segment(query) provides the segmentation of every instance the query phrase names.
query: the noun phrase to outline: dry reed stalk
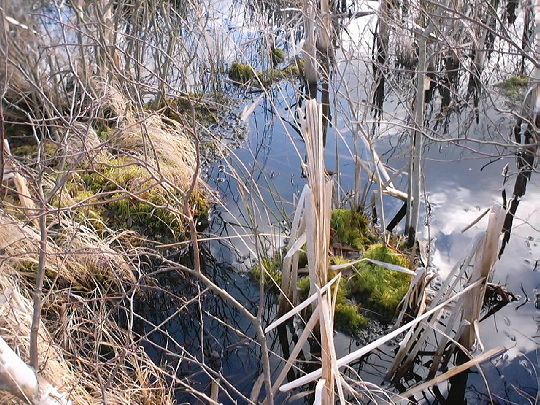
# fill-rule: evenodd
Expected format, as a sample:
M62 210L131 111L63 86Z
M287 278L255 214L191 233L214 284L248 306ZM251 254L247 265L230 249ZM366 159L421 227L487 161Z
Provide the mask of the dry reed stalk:
M315 99L307 101L305 119L302 123L303 137L305 141L307 158L306 167L307 179L310 191L306 197L306 238L308 263L310 278L310 292L313 293L328 283L328 259L330 235L331 202L333 187L333 182L326 177L324 158L324 145L322 123L322 107ZM332 333L328 333L328 328L333 329L333 325L321 321L320 328L323 375L326 389L323 395L323 403L331 405L334 401L334 377L332 364L333 340ZM328 311L332 311L331 307L319 301L317 305L323 305L322 316L327 316L333 320L333 312L328 316Z
M420 327L413 331L410 331L406 338L401 342L399 350L395 358L392 366L387 373L388 380L393 376L397 379L412 365L415 357L428 337L428 333L424 333L429 329L435 329L435 324L439 321L438 317L432 319L425 327ZM442 302L447 300L457 292L462 284L465 277L465 273L479 248L482 241L482 235L478 235L473 242L470 250L463 260L459 261L453 268L444 281L441 287L436 293L429 304L425 309L428 309ZM450 320L446 320L447 327L445 329L446 333L440 339L446 342L445 337L454 327L454 322L461 313L461 311L457 310L452 312ZM434 357L434 363L445 348L445 344L441 342ZM408 307L414 307L412 302L408 302L404 305L404 309ZM423 313L422 308L417 308L417 314ZM407 292L407 295L412 298L415 294ZM412 283L409 292L414 286ZM454 305L459 308L460 306L456 304ZM399 318L403 318L402 313ZM401 370L397 376L398 370Z
M315 100L308 100L306 107L305 120L302 121L303 134L306 145L307 164L306 169L308 184L311 191L306 197L306 226L308 258L311 282L310 292L315 293L315 282L320 287L327 283L328 275L328 250L330 238L331 199L333 187L332 182L325 174L324 149L322 138L322 108Z
M287 321L316 301L318 302L313 311L290 355L272 386L272 393L275 395L286 377L288 372L294 364L304 345L318 324L323 324L323 333L327 334L326 340L327 344L326 347L327 353L330 358L330 366L334 371L337 370L337 365L334 346L332 338L333 330L333 323L331 319L335 305L335 298L333 301L330 291L337 288L341 275L339 272L336 276L314 294L282 316L267 327L264 332L266 333ZM322 311L326 310L326 316L324 320ZM332 375L337 378L338 374L333 373ZM328 399L327 392L323 396ZM268 399L263 403L268 405ZM323 301L323 296L325 304L321 305ZM337 387L341 392L341 387Z
M486 280L483 284L475 290L471 291L467 297L464 309L462 321L466 321L468 325L460 339L460 342L466 349L471 350L475 340L475 335L474 325L479 319L481 309L484 301L484 297L487 283L491 278L493 266L498 259L499 241L505 216L505 210L501 207L493 206L489 218L488 226L481 250L476 256L474 267L469 282L474 282L481 279Z
M486 352L440 375L422 384L413 387L404 393L395 396L390 400L393 402L398 402L403 399L409 398L414 395L429 388L434 385L438 384L449 379L458 374L470 368L477 366L483 362L502 353L506 350L504 347L497 347Z
M402 333L414 327L442 309L446 307L452 302L468 292L480 284L480 281L477 281L464 289L464 290L456 294L446 301L435 307L413 320L406 324L371 343L337 360L336 364L338 368L344 367L354 361L370 352L376 348L393 339L400 335ZM285 392L309 383L316 380L322 376L322 369L319 369L288 383L280 387L280 391Z
M419 325L413 332L412 329L403 340L392 365L387 374L387 378L398 381L404 376L413 365L417 355L423 348L430 335L431 330L438 332L438 346L433 357L433 363L428 374L429 378L433 378L441 363L449 341L459 341L464 350L469 351L474 343L475 333L475 328L484 299L485 286L490 278L493 266L497 258L498 242L504 217L504 210L500 207L492 207L487 231L477 236L464 260L454 267L426 309L432 308L454 296L463 286L469 290L472 284L477 286L460 299L455 301L454 306L444 321L438 316L431 318L424 324ZM474 260L473 272L467 276L466 271Z
M422 349L423 345L429 336L427 330L434 330L441 314L436 317L432 318L424 325L415 329L410 331L400 344L400 348L395 358L392 366L387 373L386 378L390 379L393 375L394 380L398 380L411 367L418 352ZM465 273L475 254L479 248L482 238L479 234L473 244L471 250L462 261L456 264L448 276L439 290L432 299L428 306L425 307L426 310L447 300L460 290L464 277ZM461 315L461 311L457 309L451 313L451 319L445 321L447 325L445 334L441 337L441 341L445 341L445 336L448 336L449 331L453 329L455 324L455 319ZM445 344L440 342L438 350L444 350ZM455 302L454 307L461 308ZM437 361L437 353L434 357L434 361ZM422 313L419 308L417 312L418 314ZM412 306L407 303L406 307Z
M289 240L286 248L287 252L283 260L282 269L282 276L281 293L279 299L280 311L279 309L280 316L288 311L291 307L297 305L297 291L298 269L298 262L300 251L306 240L305 227L305 222L303 218L304 205L306 196L310 191L308 186L306 185L303 190L298 201L290 231Z
M290 318L317 299L317 303L313 311L319 313L319 317L310 319L310 329L319 321L321 342L324 390L321 394L321 401L326 404L334 403L334 384L337 377L335 373L337 369L333 341L333 313L335 305L330 298L330 286L335 282L335 278L328 283L328 260L330 236L331 201L334 182L327 178L325 171L321 105L313 99L307 102L305 116L301 121L307 156L306 171L308 184L304 188L295 213L288 249L283 266L283 301L294 302L291 290L296 289L297 265L297 255L302 245L307 244L307 252L310 282L310 298L292 309L266 328L265 333ZM298 350L294 350L284 369L289 369L298 354ZM286 373L282 371L278 379L279 383ZM341 385L338 385L339 393L343 396ZM306 326L304 332L306 340L308 329ZM302 347L297 343L294 349ZM280 313L286 308L282 305ZM274 391L278 384L274 384Z
M319 320L320 316L319 309L318 305L311 315L303 330L290 355L279 374L274 383L272 387L272 392L275 396L277 394L282 383L285 379L289 371L294 364L304 345L307 341L313 330ZM265 401L264 404L268 404Z

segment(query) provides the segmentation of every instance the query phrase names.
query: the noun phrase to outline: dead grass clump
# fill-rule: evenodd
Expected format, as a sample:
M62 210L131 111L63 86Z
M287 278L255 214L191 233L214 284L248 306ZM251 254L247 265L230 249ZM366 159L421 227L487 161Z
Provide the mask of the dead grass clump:
M48 299L56 304L44 314L46 318L40 328L38 341L40 370L40 377L59 389L63 393L67 393L74 404L169 404L173 402L165 380L165 374L153 363L144 350L131 340L127 331L119 327L111 316L115 306L97 290L94 297L84 298L72 293L57 291L51 292ZM7 276L12 271L7 268L8 264L2 263L0 275L0 334L26 363L29 357L29 341L32 310L32 301L21 292L26 290L24 281L15 275ZM0 404L21 404L20 400L8 394L0 396Z
M115 290L123 283L127 282L134 283L135 279L132 270L127 263L125 258L113 250L107 243L91 233L64 227L60 233L61 237L49 243L49 253L46 265L46 276L49 282L56 281L62 286L69 286L74 287L78 290L92 290L97 286L114 286ZM38 249L40 236L31 226L25 226L13 217L0 213L0 263L7 263L12 271L31 280L35 279L38 262Z
M62 304L58 309L58 317L61 321L54 339L63 345L63 349L72 356L68 358L75 365L84 378L83 383L94 398L101 398L103 403L118 404L169 404L173 402L166 380L166 373L153 363L138 341L134 340L128 322L128 329L120 328L115 320L118 316L119 302L103 296L97 289L94 296L82 297L75 294L65 295Z
M177 122L172 121L168 124L164 123L159 116L151 115L139 121L127 126L111 139L112 145L120 151L126 151L135 156L141 157L141 159L182 190L187 190L191 183L195 168L195 160L196 152L193 142L186 134L186 130Z
M127 317L120 314L122 298L136 281L131 268L125 258L111 248L108 241L101 240L91 232L85 234L84 229L72 229L49 243L46 272L47 279L39 340L40 376L63 392L67 392L75 404L94 404L106 402L112 404L159 404L172 403L172 398L167 386L165 371L156 366L132 336L129 321L127 327L118 324L118 319ZM29 226L22 226L20 222L4 214L0 214L0 334L24 361L28 360L30 328L33 310L30 296L38 266L39 235ZM20 403L13 397L5 396L0 399L0 404L11 404ZM62 229L69 229L65 223Z
M63 135L60 141L61 146L58 152L58 156L62 156L63 164L66 168L79 167L89 167L95 162L105 161L106 154L101 145L101 141L98 136L97 132L89 125L81 122L75 122L63 131Z
M21 280L14 276L7 276L6 262L0 268L0 326L0 334L6 341L12 349L16 351L23 360L27 361L29 357L29 341L32 310L32 304L30 299L22 294L20 290ZM39 373L41 377L64 393L68 393L76 404L92 404L97 403L80 382L75 370L67 363L60 348L55 345L46 329L41 325L39 332L38 341L40 368ZM0 400L0 404L20 404L20 400L8 394L3 394Z
M95 97L95 104L99 108L92 113L94 117L105 120L109 127L113 122L117 128L127 125L134 120L133 114L130 107L132 103L127 98L121 90L113 84L105 82L94 76L90 77L90 85Z

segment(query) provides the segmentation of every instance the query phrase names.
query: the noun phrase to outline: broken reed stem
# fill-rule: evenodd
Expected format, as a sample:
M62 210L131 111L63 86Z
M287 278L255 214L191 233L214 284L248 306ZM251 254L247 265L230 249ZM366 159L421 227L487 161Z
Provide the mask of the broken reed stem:
M498 355L506 350L504 347L498 347L493 349L492 349L467 362L455 367L431 380L416 386L402 394L396 395L390 399L392 402L396 402L402 399L410 398L414 395L446 380L477 365Z
M328 282L328 249L330 237L330 220L332 185L331 180L327 179L324 168L324 150L322 140L322 112L321 105L314 100L309 100L306 107L306 118L304 124L304 138L306 143L307 161L307 178L312 194L307 196L307 238L308 260L312 285L316 282L320 288ZM315 293L315 288L311 288L311 293Z
M323 313L320 318L326 321L319 322L320 329L323 378L325 382L325 389L323 394L323 403L328 404L334 403L334 371L332 356L333 350L333 319L332 306L327 303L329 291L322 295L320 289L328 283L328 252L330 237L331 200L333 188L332 181L328 179L325 172L324 151L324 137L322 125L322 107L316 100L312 99L307 102L305 120L302 124L304 139L306 143L307 167L307 179L310 190L306 197L306 231L307 251L310 280L310 293L319 292L318 306L320 306Z
M477 252L473 271L469 282L474 282L482 278L485 282L469 293L465 300L463 312L463 320L467 321L468 325L465 330L459 341L467 350L471 350L475 340L474 323L478 321L483 303L485 292L487 282L490 280L493 267L498 258L499 241L505 216L505 210L499 206L493 206L489 218L488 226L480 252Z
M476 335L474 325L478 320L484 297L486 284L490 279L493 266L497 259L498 243L504 218L504 211L502 207L492 206L487 231L478 235L475 239L469 252L464 260L454 267L433 299L429 306L433 307L455 295L461 285L467 286L462 292L469 289L471 291L455 303L452 313L442 322L437 315L429 320L427 325L419 325L415 330L408 334L402 344L386 377L398 382L413 366L418 353L422 350L428 337L428 330L438 331L441 336L437 341L438 346L433 357L433 362L428 373L428 377L434 377L441 364L443 354L450 340L457 341L466 350L470 351L475 341ZM474 258L474 267L471 275L467 277L466 272ZM476 285L472 290L471 285Z
M336 364L338 368L345 366L365 355L376 348L400 335L400 334L417 325L426 319L439 311L480 284L482 280L479 280L466 288L462 291L454 295L444 302L440 304L418 317L408 323L385 335L373 342L337 360ZM322 369L320 368L284 385L280 387L280 391L285 392L298 387L309 383L321 377L322 373Z

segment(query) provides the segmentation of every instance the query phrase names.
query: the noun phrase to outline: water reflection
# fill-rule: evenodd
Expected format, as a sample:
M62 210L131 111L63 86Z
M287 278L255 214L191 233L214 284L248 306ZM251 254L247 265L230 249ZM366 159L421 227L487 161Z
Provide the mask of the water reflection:
M254 314L260 298L257 286L245 274L261 257L257 252L263 252L269 256L281 248L295 200L305 181L302 177L303 143L299 136L293 105L300 105L304 96L297 93L296 84L278 83L266 94L250 122L250 136L234 154L227 154L209 169L208 179L222 200L222 206L216 208L208 235L223 238L206 245L205 270ZM529 378L538 367L538 361L533 358L538 344L531 339L536 333L535 289L540 289L539 281L532 265L539 259L537 246L540 225L537 213L540 193L537 179L533 177L514 224L514 234L496 269L494 282L501 283L520 298L481 323L481 339L486 348L502 345L510 349L503 356L481 365L485 379L475 368L416 397L420 403L521 403L535 396L535 386ZM165 292L157 288L156 296L163 306L154 324L165 322L167 333L152 331L152 340L185 356L182 360L171 360L170 354L153 353L159 360L170 362L182 377L204 392L209 392L213 379L225 377L220 401L231 402L236 399L246 402L253 384L260 372L259 353L252 327L234 308L206 291L203 286L176 275L162 278L160 284L173 288ZM464 255L476 233L485 230L485 218L465 233L460 232L475 220L482 211L494 203L500 203L503 180L500 174L506 165L514 162L514 150L496 146L454 141L450 144L433 142L426 147L425 177L426 203L422 236L434 243L433 264L443 273ZM442 113L451 104L443 90L441 105L431 105L429 118L428 135L436 139L443 135L459 138L506 142L510 124L509 113L505 116L494 106L474 94L474 109L467 105ZM383 106L375 99L379 112L384 106L386 119L372 126L362 117L385 163L399 172L405 165L406 153L404 149L409 99L401 99L399 91L388 91ZM340 185L344 191L355 188L354 163L357 157L351 148L357 116L351 119L349 106L342 96L330 101L328 91L323 101L325 105L334 105L332 125L327 132L327 168L340 170ZM381 384L396 347L387 346L357 361L344 373L352 379ZM336 88L353 87L357 94L347 93L359 110L366 110L361 99L367 99L368 91L358 83L368 83L368 70L365 66L348 75L357 65L352 62L343 68L343 78ZM278 368L301 329L288 325L268 337L272 353L272 367ZM314 367L317 361L313 348L305 346L299 368L290 370L288 378L292 379ZM276 295L265 291L265 322L274 319ZM339 356L349 352L360 342L338 334ZM388 213L395 214L402 204L386 197L383 204ZM344 45L338 57L346 60L356 43L351 38L352 46ZM419 373L412 373L405 378L408 385L424 379ZM441 88L452 88L457 78L447 77ZM384 332L382 328L371 335L366 334L367 341ZM401 189L406 190L405 180L395 179ZM363 56L361 52L348 60L359 61ZM361 38L358 24L351 28ZM429 362L430 352L418 362ZM335 84L328 73L327 87ZM146 324L140 334L153 329ZM194 398L184 392L180 398ZM174 314L182 307L181 317ZM196 298L186 302L185 296ZM246 102L253 101L247 93Z

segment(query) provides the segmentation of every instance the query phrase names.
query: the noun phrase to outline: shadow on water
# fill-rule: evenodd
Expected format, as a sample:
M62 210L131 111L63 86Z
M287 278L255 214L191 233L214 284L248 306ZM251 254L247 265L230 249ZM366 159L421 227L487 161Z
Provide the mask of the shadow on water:
M170 371L173 385L182 380L176 395L177 403L196 403L201 397L190 393L191 389L210 394L213 381L222 387L222 392L227 393L223 402L245 401L258 374L260 352L254 341L255 332L249 321L234 307L188 275L178 270L169 270L167 265L154 262L152 268L156 274L148 280L143 292L144 300L135 300L134 311L137 315L134 325L134 332L141 337L145 347L155 362ZM247 278L237 272L230 257L221 257L214 248L205 244L202 248L202 260L205 274L214 280L219 287L225 289L249 310L255 313L258 302L258 291ZM190 252L179 255L175 254L167 258L191 268ZM227 256L230 248L222 246L221 251Z

